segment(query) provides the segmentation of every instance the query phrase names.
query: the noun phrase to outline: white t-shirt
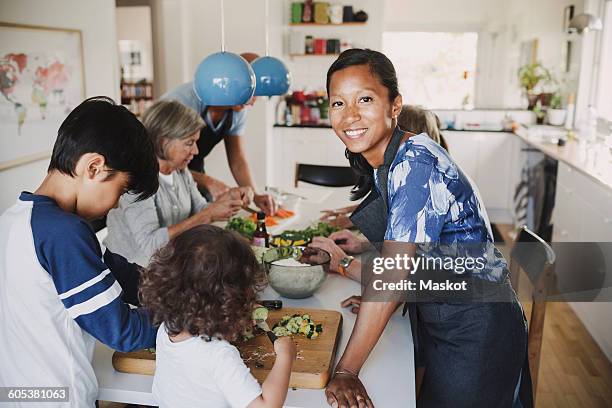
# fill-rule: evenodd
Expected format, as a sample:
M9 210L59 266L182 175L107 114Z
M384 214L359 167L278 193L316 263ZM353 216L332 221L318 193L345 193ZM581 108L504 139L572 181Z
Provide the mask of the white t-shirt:
M163 180L169 184L169 185L173 185L173 172L167 175L160 172L159 173L159 178Z
M261 387L241 358L238 349L226 341L214 339L208 342L200 337L195 337L176 343L171 342L163 323L158 330L156 344L156 369L152 389L154 397L160 407L177 407L186 408L195 407L218 408L224 407L244 408L262 393Z

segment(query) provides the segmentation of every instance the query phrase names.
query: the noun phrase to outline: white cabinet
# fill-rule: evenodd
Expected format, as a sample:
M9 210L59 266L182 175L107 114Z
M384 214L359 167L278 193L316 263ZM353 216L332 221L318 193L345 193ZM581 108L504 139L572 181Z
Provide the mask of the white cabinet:
M576 242L612 242L612 191L593 180L564 163L560 162L558 168L556 196L553 217L554 230L553 241Z
M442 133L448 145L449 152L455 161L460 167L472 180L476 182L478 170L477 159L480 146L481 134L476 132L447 131Z
M491 221L496 222L512 223L512 194L519 176L520 169L518 163L519 144L516 136L511 133L501 132L483 132L447 131L443 134L449 146L449 151L451 155L461 168L475 183L483 200Z
M554 211L553 216L553 242L612 242L612 191L596 182L585 175L560 161L558 168L557 185ZM612 303L598 301L594 302L571 302L570 305L574 310L592 336L608 357L612 360ZM600 299L609 299L612 295L608 284L600 295ZM607 266L612 264L612 254L606 253ZM607 282L612 281L612 276L606 276Z

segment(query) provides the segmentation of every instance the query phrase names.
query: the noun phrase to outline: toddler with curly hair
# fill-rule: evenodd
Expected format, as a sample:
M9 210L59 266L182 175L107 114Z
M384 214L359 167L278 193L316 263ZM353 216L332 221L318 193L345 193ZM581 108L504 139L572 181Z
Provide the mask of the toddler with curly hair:
M153 384L153 393L160 407L281 407L287 394L291 369L296 353L295 345L289 337L277 339L274 344L276 355L275 364L261 387L241 358L238 349L229 343L238 339L252 322L250 317L258 292L263 289L264 275L248 243L236 234L211 225L200 225L184 232L174 238L154 255L144 274L140 292L143 303L151 313L155 324L160 324L156 341L156 369Z

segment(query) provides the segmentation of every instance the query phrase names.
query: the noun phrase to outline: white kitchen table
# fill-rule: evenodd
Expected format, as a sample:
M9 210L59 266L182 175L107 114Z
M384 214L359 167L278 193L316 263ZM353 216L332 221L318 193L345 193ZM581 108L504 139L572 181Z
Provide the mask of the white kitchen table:
M399 309L393 316L375 348L362 369L360 377L376 407L392 408L397 407L415 407L414 372L414 362L412 338L408 316L402 317ZM99 400L150 405L156 405L151 392L153 376L121 373L114 370L111 361L113 350L98 342L94 354L93 366L99 383ZM340 301L352 295L360 294L360 284L331 273L314 296L304 299L289 299L282 297L269 287L263 292L262 299L281 299L284 306L338 310L343 314L343 323L336 358L338 360L345 348L357 317L348 310L340 307ZM320 210L349 205L348 196L349 189L330 189L298 188L294 192L305 197L295 217L278 227L287 228L302 228L309 225L318 218ZM285 407L327 407L323 390L289 389ZM104 233L97 235L102 239Z

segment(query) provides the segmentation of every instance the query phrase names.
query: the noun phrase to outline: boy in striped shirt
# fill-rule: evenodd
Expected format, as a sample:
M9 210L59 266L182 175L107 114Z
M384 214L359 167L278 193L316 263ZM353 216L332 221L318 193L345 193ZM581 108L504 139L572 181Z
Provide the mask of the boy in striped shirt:
M86 100L71 112L60 127L46 178L34 193L23 192L15 204L0 217L0 362L0 387L68 387L69 402L44 405L68 407L94 407L99 387L91 363L96 339L116 350L129 351L154 346L156 333L146 313L140 309L132 309L121 299L122 289L115 277L128 270L130 265L109 253L103 254L94 232L86 221L104 216L115 205L122 193L129 191L144 199L154 194L158 186L158 166L153 146L144 128L134 115L108 98L97 97Z

